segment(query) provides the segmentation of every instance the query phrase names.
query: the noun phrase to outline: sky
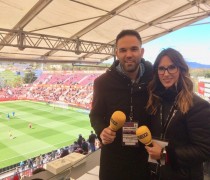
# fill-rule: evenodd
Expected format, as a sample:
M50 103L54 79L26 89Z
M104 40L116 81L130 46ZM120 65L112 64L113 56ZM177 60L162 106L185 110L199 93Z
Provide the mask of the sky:
M175 49L181 52L184 57L186 61L197 62L197 63L206 64L210 65L210 17L207 18L201 21L197 22L193 24L204 23L208 22L207 24L192 26L188 26L176 31L149 42L145 44L143 44L144 50L145 48L144 58L149 61L153 63L156 57L160 52L162 49L170 47Z

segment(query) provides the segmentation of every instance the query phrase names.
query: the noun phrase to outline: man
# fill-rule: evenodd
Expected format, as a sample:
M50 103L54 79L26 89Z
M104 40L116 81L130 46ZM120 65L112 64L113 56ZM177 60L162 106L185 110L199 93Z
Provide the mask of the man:
M92 105L92 109L90 113L90 118L91 124L95 131L99 139L102 143L100 165L100 172L99 174L100 180L135 180L139 179L144 180L149 180L149 172L147 160L148 160L148 155L143 145L139 143L136 137L135 132L139 125L149 125L149 120L145 108L148 98L147 89L147 85L152 76L152 67L151 63L147 62L143 59L144 49L141 47L142 43L139 33L133 30L124 30L119 33L116 39L116 55L118 60L114 62L110 69L94 81L94 92ZM126 116L126 122L123 128L115 132L108 128L111 115L118 110L123 111ZM126 134L126 130L129 130L129 134Z
M82 140L83 138L81 134L80 133L77 141L77 142L79 146L80 148L82 144Z
M92 151L93 153L96 149L95 144L95 140L96 142L97 137L93 132L92 130L88 140L90 144L91 153Z
M12 139L13 139L12 131L10 129L9 131L9 138Z
M28 159L27 162L29 170L31 168L33 168L33 163L32 159Z
M30 122L28 126L31 130L32 127L32 123Z
M82 146L81 147L83 151L83 154L88 154L89 150L88 148L88 144L84 138L82 140Z
M10 114L8 112L7 116L7 119L10 120Z

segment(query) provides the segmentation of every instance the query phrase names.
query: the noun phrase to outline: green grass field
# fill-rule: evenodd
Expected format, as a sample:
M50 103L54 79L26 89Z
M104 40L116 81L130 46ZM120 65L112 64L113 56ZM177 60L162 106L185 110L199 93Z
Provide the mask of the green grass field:
M44 103L25 101L12 101L8 102L1 102L0 105L0 168L8 166L38 155L72 144L77 139L79 134L81 134L86 138L89 136L91 128L88 115L89 114L80 112L75 109L70 110L70 109L55 108ZM30 130L29 125L30 121L32 123L32 127ZM6 118L8 113L10 113L10 119ZM12 114L13 110L15 112L15 116L13 118ZM12 133L12 137L10 140L10 131Z

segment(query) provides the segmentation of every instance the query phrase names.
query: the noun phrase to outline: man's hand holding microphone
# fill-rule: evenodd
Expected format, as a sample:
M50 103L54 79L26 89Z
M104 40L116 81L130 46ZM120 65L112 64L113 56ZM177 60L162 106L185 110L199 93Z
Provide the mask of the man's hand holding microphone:
M111 144L114 140L116 136L116 131L123 127L124 124L126 120L126 115L121 111L115 111L112 115L110 120L110 124L109 127L103 129L103 130L100 135L101 140L104 145L109 144ZM147 126L141 126L136 130L136 134L137 136L139 141L144 144L147 151L151 158L157 160L161 159L161 155L163 154L163 149L158 143L154 142L152 142L152 138L151 133Z
M116 131L120 129L124 124L126 120L126 115L121 111L115 111L112 115L110 121L110 126L104 129L103 130L100 135L101 140L104 145L109 144L113 142L116 136Z

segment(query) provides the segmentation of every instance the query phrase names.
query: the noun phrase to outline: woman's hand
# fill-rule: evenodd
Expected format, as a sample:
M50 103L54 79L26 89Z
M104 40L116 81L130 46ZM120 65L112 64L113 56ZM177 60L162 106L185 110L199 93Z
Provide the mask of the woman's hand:
M156 142L152 142L153 146L154 147L145 146L146 149L148 153L152 159L159 160L161 155L161 151L162 147L158 144Z

